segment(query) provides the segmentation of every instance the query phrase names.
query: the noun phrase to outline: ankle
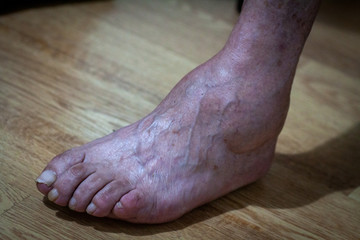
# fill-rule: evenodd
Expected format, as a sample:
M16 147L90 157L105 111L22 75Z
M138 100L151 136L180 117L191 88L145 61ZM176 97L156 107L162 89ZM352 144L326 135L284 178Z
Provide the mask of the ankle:
M264 47L268 47L266 43L272 44L280 41L291 42L295 44L303 45L311 29L314 20L320 5L320 0L270 0L266 1L258 0L252 0L245 2L238 22L232 32L228 42L235 47L239 47L242 49L249 49L250 46L254 44L257 48L260 42Z
M274 0L264 1L253 0L245 2L238 22L232 32L224 48L220 53L226 60L226 64L239 74L248 75L243 72L253 72L255 75L258 70L265 71L269 74L273 74L280 71L288 71L286 75L291 75L297 64L298 60L306 39L309 33L319 7L319 0L287 0L289 1ZM280 73L284 76L284 72Z

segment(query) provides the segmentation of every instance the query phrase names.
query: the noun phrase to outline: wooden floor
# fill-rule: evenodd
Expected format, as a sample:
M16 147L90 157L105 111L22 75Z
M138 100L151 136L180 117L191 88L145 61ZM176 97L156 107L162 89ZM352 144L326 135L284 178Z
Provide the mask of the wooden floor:
M124 1L93 1L25 9L0 16L0 239L133 239L138 238L179 239L360 239L360 19L358 15L359 1L324 1L320 12L301 58L295 78L289 115L278 143L276 156L269 174L259 181L195 210L174 222L158 225L136 225L114 220L96 218L52 205L37 192L34 180L49 160L55 155L69 148L102 136L143 117L155 107L183 75L216 53L223 45L237 19L234 0L185 0Z

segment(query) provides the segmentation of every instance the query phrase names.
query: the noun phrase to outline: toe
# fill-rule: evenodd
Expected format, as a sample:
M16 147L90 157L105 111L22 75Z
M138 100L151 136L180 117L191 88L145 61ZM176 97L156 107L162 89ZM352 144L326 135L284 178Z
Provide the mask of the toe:
M130 221L133 222L137 222L139 216L139 212L143 210L145 205L145 199L143 194L137 189L135 189L126 194L117 202L112 210L112 212L109 216L113 218L117 218Z
M36 180L38 190L44 194L47 195L50 190L52 189L52 185L61 174L74 165L81 162L85 159L85 154L82 152L75 149L71 149L53 158L46 167L40 175Z
M90 203L96 193L114 179L110 175L106 174L101 174L97 172L94 173L89 176L82 182L80 184L76 189L72 197L69 202L69 208L76 211L80 212L84 212L87 207Z
M57 204L63 206L67 206L69 199L72 195L78 185L91 174L95 172L92 165L84 163L79 163L71 167L67 171L60 175L53 185L52 190L48 194L49 200L53 201ZM56 193L58 194L51 194Z
M51 189L51 185L56 181L56 174L54 171L50 170L46 170L41 173L41 174L36 180L37 186L39 191L42 193L46 195Z
M116 180L114 180L108 184L96 194L92 200L92 201L88 206L86 210L88 214L90 214L94 216L101 217L108 216L114 207L115 205L123 195L130 191L132 187L128 181Z
M45 184L41 183L37 183L37 188L43 195L47 195L52 188L53 187L50 187Z

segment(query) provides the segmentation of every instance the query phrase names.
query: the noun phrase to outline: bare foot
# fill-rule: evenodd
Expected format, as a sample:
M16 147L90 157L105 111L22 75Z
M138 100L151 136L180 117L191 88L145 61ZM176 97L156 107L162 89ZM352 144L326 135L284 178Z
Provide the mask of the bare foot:
M267 123L270 119L262 120L262 112L256 113L249 109L249 104L255 107L261 102L239 99L231 89L232 85L215 87L206 86L201 81L208 82L206 74L208 65L204 65L183 79L158 108L142 120L102 138L77 148L72 149L54 158L45 169L56 173L56 181L49 187L43 184L38 185L40 191L47 195L49 199L62 206L68 205L72 210L85 211L92 215L101 217L108 216L132 221L153 223L167 221L177 218L193 208L217 198L239 187L254 181L266 173L270 165L279 128L263 137L264 131L256 127ZM242 116L243 120L233 119L234 115ZM235 142L235 138L241 138L241 142ZM44 176L39 179L47 180Z
M235 29L224 49L213 58L190 73L181 80L159 106L150 114L141 120L104 137L77 148L72 149L56 157L50 162L37 180L37 188L56 204L81 212L85 211L92 216L117 218L132 222L157 223L174 220L196 207L222 196L231 191L257 180L267 172L271 164L278 135L284 123L288 107L291 84L297 61L304 41L298 41L297 47L278 53L270 51L271 56L259 56L265 52L251 43L240 55L231 39L238 30ZM284 43L276 40L276 45L280 50L284 48Z

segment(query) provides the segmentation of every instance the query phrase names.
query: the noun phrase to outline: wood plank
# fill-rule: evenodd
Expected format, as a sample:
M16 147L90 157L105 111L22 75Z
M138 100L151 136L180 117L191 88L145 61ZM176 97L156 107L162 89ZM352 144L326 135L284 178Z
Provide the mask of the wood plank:
M357 188L352 192L349 194L349 197L359 202L360 202L360 187Z
M288 119L280 136L273 165L267 176L255 183L245 187L192 211L174 222L157 225L137 225L115 220L97 218L58 207L44 200L35 187L34 179L51 158L67 149L102 136L137 120L152 111L182 76L215 54L223 45L237 19L234 0L134 1L93 1L31 9L0 16L0 228L0 239L9 239L187 239L360 239L360 187L360 126L360 45L359 16L354 10L359 3L325 1L304 50L296 73ZM337 20L338 13L343 17Z

